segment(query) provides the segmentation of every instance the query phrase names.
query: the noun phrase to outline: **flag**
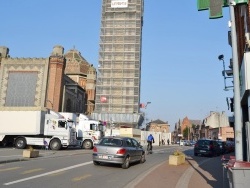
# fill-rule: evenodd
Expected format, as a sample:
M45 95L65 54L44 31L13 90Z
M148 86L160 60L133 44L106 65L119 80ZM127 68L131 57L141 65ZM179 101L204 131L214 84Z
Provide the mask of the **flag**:
M107 102L107 98L103 96L100 98L101 103L102 102L103 103Z
M145 108L145 104L143 103L141 103L140 106L140 108Z

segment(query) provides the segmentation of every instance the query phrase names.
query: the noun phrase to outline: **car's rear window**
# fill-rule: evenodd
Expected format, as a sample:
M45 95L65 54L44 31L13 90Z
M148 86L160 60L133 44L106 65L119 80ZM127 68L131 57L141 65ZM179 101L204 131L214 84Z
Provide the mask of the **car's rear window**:
M99 145L110 146L122 146L122 140L114 138L103 138L99 144Z
M210 144L210 140L200 140L196 143L199 145L209 145Z

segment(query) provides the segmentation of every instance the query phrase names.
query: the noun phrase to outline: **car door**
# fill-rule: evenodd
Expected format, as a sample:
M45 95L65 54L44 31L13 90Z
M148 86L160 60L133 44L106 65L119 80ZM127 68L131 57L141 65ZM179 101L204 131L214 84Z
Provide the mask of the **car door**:
M129 138L124 139L126 140L126 144L127 148L126 148L130 156L130 161L135 161L136 159L135 147L131 139Z
M142 152L142 148L141 150L140 145L135 139L131 139L133 143L133 144L135 147L135 160L138 160L138 162L141 158Z

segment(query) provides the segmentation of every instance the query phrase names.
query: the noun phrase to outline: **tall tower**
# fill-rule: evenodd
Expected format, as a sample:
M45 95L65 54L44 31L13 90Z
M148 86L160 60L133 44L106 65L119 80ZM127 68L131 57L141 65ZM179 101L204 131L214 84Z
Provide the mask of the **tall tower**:
M139 112L140 106L140 92L141 70L141 45L143 17L143 12L144 0L102 0L102 8L101 29L100 36L99 55L98 76L96 90L96 103L94 116L104 121L111 121L119 126L125 125L128 126L137 127L141 122L141 116Z

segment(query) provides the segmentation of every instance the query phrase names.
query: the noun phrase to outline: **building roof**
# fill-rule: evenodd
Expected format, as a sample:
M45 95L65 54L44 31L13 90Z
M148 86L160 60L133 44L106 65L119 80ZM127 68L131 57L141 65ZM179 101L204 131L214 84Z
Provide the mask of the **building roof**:
M159 124L168 124L168 122L165 122L159 119L155 120L150 122L152 123Z
M88 71L91 66L88 62L84 59L79 51L75 49L72 49L65 53L66 63L65 74L83 74L87 75Z
M202 123L202 121L200 120L189 120L192 125L194 124L195 125L201 125Z

